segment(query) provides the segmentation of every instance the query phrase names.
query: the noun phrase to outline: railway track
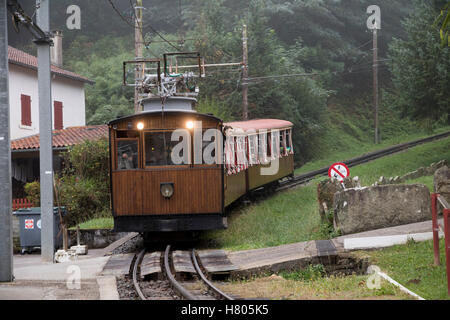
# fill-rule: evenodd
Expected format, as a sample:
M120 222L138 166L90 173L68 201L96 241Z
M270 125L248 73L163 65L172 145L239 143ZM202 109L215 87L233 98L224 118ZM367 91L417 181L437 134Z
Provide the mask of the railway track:
M141 300L148 300L153 298L146 295L141 286L142 282L145 281L145 275L149 273L149 270L161 274L170 285L176 295L183 299L192 300L234 300L234 298L226 294L216 287L205 275L198 260L195 248L190 251L171 251L171 247L169 244L164 252L157 252L147 253L145 248L136 256L132 270L132 278L135 289L138 295ZM143 272L144 268L148 271ZM159 261L160 265L156 266Z
M369 153L362 156L343 161L348 167L353 167L377 159L400 152L407 149L423 144L448 137L450 136L450 132L446 132L444 133L421 139L406 143L400 144L381 150ZM310 181L319 176L327 175L329 168L327 167L321 169L302 174L294 177L288 180L280 182L278 187L275 191L280 191L292 188L293 187L304 184Z

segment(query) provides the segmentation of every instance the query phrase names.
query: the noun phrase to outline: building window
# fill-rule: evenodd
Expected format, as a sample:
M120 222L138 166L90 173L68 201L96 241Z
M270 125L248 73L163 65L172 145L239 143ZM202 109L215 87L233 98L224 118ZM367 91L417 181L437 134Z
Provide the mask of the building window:
M55 130L60 130L64 128L63 121L63 103L58 101L54 101L54 124Z
M21 124L24 126L30 126L32 125L31 116L31 97L27 95L23 95L22 93L21 98Z

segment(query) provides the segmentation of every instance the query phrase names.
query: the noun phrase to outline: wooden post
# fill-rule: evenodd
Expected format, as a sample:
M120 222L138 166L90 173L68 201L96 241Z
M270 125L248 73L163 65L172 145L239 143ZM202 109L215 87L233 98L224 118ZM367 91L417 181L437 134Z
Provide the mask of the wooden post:
M63 248L66 252L68 249L68 245L69 247L68 242L69 242L68 239L68 231L66 226L64 225L62 225L63 241Z
M243 85L242 83L243 89L243 120L248 120L248 44L247 31L247 27L245 24L243 27L243 81Z
M379 99L378 92L379 94L378 81L378 54L377 27L375 23L375 27L373 30L373 78L374 112L374 116L375 144L380 144L379 127L378 111L379 109Z
M443 210L444 222L445 242L446 263L447 278L448 290L448 295L450 295L450 209L445 209Z
M435 193L434 192L431 196L432 216L432 229L433 233L434 255L434 265L438 266L440 265L440 261L439 240L439 227L438 223L437 202L437 198L439 195Z

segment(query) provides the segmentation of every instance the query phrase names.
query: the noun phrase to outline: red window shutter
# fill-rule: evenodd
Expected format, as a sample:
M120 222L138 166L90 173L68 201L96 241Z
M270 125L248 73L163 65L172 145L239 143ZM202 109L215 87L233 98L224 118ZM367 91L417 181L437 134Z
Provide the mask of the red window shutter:
M25 126L30 126L32 125L31 116L31 97L27 95L23 95L22 93L21 98L21 124Z
M59 130L63 129L63 106L62 102L56 101L54 103L54 122L55 130Z

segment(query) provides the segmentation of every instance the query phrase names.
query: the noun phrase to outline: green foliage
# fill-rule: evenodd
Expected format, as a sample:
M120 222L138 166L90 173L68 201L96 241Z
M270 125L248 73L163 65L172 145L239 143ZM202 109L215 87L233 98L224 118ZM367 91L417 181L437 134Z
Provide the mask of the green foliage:
M450 3L447 3L442 9L440 14L436 19L434 25L440 25L439 29L441 41L441 46L443 47L446 45L450 46Z
M304 269L299 270L294 272L282 272L281 275L284 278L288 280L301 281L314 281L323 277L326 276L326 272L325 268L322 264L319 264L315 265L309 265Z
M383 271L387 273L398 282L417 294L428 300L446 300L450 299L447 290L445 255L445 246L444 239L440 239L440 252L441 266L433 266L434 256L433 241L417 242L409 242L405 245L400 245L381 250L367 252L367 255L371 256L371 260L372 264L378 265Z
M27 195L27 200L28 200L32 203L34 207L39 207L40 205L40 184L38 181L34 181L26 184L25 183L24 190Z
M404 22L404 27L409 35L406 40L395 39L390 46L390 56L392 60L391 66L396 98L395 104L407 115L415 119L428 119L429 123L441 121L450 125L450 96L448 92L448 86L450 82L450 48L444 48L440 47L439 35L433 24L437 11L434 6L426 2L415 0L414 5L416 10Z
M123 72L121 68L123 61L132 59L132 55L128 47L131 46L130 39L107 37L95 42L88 40L85 36L81 36L71 43L69 59L68 58L70 68L76 72L82 74L95 82L95 84L86 86L86 118L88 124L104 124L116 118L132 114L134 110L134 93L133 89L122 85L123 81ZM79 58L83 55L83 59Z
M109 159L108 144L106 139L102 139L97 141L88 141L70 148L64 155L64 159L65 167L60 176L55 178L57 194L61 205L66 207L68 213L64 218L66 225L69 227L88 220L94 217L110 215L109 170Z
M107 181L109 174L108 170L109 166L109 160L108 143L107 139L100 139L95 141L87 140L80 144L71 147L67 152L63 154L64 161L66 164L64 171L64 175L74 175L81 179L95 179L101 181Z

